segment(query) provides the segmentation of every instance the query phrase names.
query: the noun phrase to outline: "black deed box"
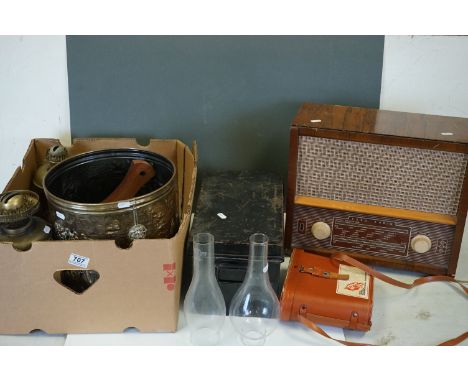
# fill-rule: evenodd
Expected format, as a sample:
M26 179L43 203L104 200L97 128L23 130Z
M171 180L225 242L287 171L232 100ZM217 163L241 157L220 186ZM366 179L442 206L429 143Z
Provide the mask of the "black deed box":
M212 173L203 177L200 182L199 194L195 203L194 217L190 234L187 243L184 265L184 291L188 288L192 276L193 256L193 245L192 240L193 234L207 232L214 235L215 247L215 272L228 308L232 298L243 281L247 269L249 252L249 236L254 233L265 233L269 238L268 260L269 264L268 268L270 281L277 294L280 290L280 265L284 260L283 237L283 186L281 177L272 173L244 171L236 172L229 171Z

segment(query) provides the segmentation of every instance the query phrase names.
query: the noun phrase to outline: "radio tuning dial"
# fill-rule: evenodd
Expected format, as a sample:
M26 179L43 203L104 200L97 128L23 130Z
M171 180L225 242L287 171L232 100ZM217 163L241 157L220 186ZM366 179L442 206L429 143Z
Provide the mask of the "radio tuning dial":
M425 235L416 235L411 241L411 247L415 252L420 253L424 253L428 252L431 248L432 243L429 237Z
M320 240L326 239L326 238L330 237L331 233L331 229L329 225L327 223L323 222L317 222L312 225L311 230L312 235L317 239Z

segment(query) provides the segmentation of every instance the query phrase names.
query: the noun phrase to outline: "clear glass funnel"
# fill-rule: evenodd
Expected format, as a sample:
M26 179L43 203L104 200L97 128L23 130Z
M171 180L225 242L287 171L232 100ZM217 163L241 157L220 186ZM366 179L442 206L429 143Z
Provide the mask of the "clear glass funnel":
M274 330L278 326L279 310L279 301L273 289L269 280L268 267L268 237L264 234L260 233L256 233L250 236L250 247L248 267L246 275L241 286L231 301L229 312L231 322L235 329L240 335L242 342L247 345L263 345L266 339Z
M191 283L186 295L184 303L184 312L186 320L190 330L192 344L197 345L215 345L219 342L221 330L224 323L226 312L226 308L224 298L217 282L214 269L214 236L208 233L200 233L193 236L193 275Z

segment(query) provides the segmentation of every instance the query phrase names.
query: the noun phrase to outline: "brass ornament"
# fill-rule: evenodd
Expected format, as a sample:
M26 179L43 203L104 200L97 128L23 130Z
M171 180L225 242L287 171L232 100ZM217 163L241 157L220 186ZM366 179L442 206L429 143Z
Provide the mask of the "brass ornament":
M24 251L29 249L34 241L46 240L50 238L51 229L43 219L33 216L40 208L39 197L35 192L28 190L15 190L4 193L0 195L0 241L12 243L15 249Z
M68 153L67 149L61 145L56 145L49 148L46 153L45 160L37 169L35 173L33 178L33 182L34 186L38 188L39 190L43 190L43 181L48 171L56 164L61 162L67 157Z
M142 239L146 238L146 236L147 230L145 226L141 224L137 224L133 226L132 226L129 231L128 236L130 240Z

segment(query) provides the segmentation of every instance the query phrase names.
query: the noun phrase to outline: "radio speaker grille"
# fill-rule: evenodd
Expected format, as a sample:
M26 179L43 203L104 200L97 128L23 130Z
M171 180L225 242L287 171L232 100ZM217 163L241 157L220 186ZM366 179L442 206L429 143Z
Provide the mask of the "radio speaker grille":
M307 196L365 204L452 215L456 215L467 162L467 154L460 153L348 141L306 136L299 136L296 195Z

